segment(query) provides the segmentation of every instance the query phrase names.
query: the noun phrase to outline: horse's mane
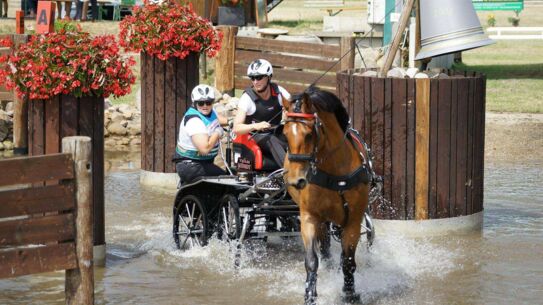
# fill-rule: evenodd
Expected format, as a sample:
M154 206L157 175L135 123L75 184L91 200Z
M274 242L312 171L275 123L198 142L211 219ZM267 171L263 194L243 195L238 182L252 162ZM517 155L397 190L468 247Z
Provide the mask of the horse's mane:
M345 132L349 125L350 118L340 99L334 94L328 91L323 90L315 86L311 86L303 92L308 94L309 98L315 107L320 111L330 112L334 113L337 120L342 130ZM303 93L294 97L293 100L295 100L302 97Z

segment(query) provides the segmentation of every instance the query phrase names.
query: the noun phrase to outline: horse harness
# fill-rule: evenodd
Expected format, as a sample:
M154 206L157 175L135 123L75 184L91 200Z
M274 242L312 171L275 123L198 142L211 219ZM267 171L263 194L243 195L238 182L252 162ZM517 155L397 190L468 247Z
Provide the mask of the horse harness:
M311 168L306 177L309 183L317 185L328 189L337 191L343 202L344 216L343 226L347 224L348 220L348 203L344 195L345 191L350 189L361 183L367 184L374 181L375 174L373 170L369 151L367 146L356 130L347 127L343 137L345 141L349 135L352 143L359 151L363 161L362 165L347 175L331 175L321 170L316 166L319 161L317 158L318 149L318 145L320 138L320 129L323 125L317 114L301 113L301 107L299 99L295 105L294 112L286 112L286 122L290 122L304 124L309 127L309 121L315 121L312 127L317 139L312 152L309 154L294 154L288 153L288 161L309 162ZM367 160L361 150L362 148L366 150ZM337 149L341 146L334 148L330 153ZM360 145L355 145L356 141Z

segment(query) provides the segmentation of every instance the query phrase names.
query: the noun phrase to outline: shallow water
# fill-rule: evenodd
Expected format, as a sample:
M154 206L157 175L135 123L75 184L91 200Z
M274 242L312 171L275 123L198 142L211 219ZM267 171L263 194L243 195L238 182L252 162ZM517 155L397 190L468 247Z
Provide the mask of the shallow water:
M173 193L139 187L139 153L106 153L106 230L107 250L106 267L95 268L96 304L302 304L305 274L300 240L295 239L286 244L281 240L270 240L269 244L256 243L242 252L241 268L237 271L233 266L235 245L229 245L213 239L207 247L184 252L176 250L171 234ZM543 304L543 163L523 164L487 163L485 170L484 226L481 232L435 238L408 238L400 236L378 236L370 252L363 246L357 249L356 287L365 304ZM0 281L0 304L64 304L64 272L57 272ZM333 258L329 268L321 263L318 286L319 304L341 304L342 275L339 269L339 245L334 243L332 247Z

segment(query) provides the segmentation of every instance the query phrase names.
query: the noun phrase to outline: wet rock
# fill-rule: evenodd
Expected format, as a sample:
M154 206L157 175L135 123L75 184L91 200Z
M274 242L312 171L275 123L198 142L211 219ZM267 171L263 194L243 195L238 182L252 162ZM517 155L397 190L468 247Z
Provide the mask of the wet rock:
M112 122L107 128L110 133L114 135L119 135L123 136L127 134L127 129L118 122Z

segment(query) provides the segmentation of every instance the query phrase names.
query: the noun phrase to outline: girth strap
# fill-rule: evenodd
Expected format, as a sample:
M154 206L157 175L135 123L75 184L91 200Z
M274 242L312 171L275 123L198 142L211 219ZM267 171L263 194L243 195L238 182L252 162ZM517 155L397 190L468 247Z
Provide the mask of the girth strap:
M315 184L325 188L338 191L342 191L347 190L361 183L366 184L370 182L370 176L366 166L362 165L354 171L347 175L343 175L339 176L331 175L317 168L314 171L310 169L307 177L309 183Z

